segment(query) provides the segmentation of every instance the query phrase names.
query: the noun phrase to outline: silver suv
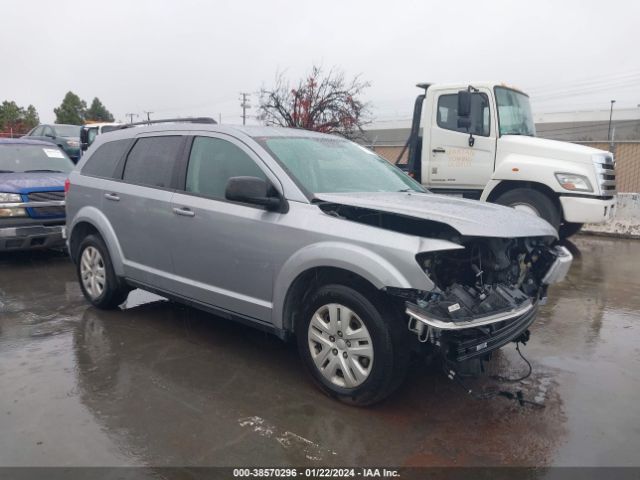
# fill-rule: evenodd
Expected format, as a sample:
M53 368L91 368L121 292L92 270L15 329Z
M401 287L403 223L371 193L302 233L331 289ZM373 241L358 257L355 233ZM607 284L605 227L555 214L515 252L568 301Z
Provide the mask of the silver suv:
M436 351L452 369L490 358L490 352L512 341L524 341L549 284L562 280L573 259L566 249L556 245L556 231L542 219L506 207L431 194L411 178L374 153L345 139L301 130L178 123L124 129L99 136L69 177L67 197L67 240L85 298L97 308L117 308L132 288L141 288L268 331L284 339L293 336L312 379L325 392L345 402L360 405L377 403L401 384L411 354L425 350Z

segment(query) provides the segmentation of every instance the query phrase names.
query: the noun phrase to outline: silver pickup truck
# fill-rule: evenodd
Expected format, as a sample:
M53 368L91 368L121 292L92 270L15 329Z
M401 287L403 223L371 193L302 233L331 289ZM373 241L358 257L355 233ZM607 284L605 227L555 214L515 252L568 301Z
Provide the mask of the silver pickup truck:
M510 342L524 339L550 284L564 279L573 258L565 248L556 245L557 231L541 218L501 206L435 195L371 151L345 139L294 129L219 126L210 124L176 123L123 129L99 136L70 175L67 196L67 241L85 297L98 308L116 308L137 287L296 340L303 361L316 384L327 393L349 404L368 405L384 399L402 382L411 354L426 350L438 352L447 363L458 364L490 358L490 352Z

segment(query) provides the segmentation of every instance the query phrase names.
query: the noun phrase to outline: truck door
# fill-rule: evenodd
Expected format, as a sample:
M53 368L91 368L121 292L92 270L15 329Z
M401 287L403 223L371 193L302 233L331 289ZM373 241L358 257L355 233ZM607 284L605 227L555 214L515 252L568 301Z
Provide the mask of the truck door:
M426 178L428 187L436 191L440 189L449 190L461 189L468 190L482 190L491 178L494 166L496 139L490 99L492 93L487 89L483 89L471 95L471 128L458 127L458 89L436 91L430 118L430 134L427 149L422 155L430 155L426 173L423 169L423 178ZM470 133L474 139L473 146L469 146Z

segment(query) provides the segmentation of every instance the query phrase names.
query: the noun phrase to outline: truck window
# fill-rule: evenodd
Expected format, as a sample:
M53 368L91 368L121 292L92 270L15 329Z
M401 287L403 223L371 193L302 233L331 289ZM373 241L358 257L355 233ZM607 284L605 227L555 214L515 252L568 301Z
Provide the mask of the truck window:
M483 93L476 93L472 94L471 103L471 126L468 132L465 128L458 127L458 116L457 112L458 98L458 93L439 95L437 107L437 125L441 128L455 131L463 133L470 133L480 136L489 136L490 132L489 100L487 95Z

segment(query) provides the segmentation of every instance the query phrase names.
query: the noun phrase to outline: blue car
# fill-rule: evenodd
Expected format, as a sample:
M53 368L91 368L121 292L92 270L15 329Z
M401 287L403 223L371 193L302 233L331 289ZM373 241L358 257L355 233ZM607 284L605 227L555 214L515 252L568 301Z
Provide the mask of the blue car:
M19 139L0 139L0 251L25 250L64 247L63 230L65 222L65 182L74 165L67 155L55 145L42 141L23 138Z

